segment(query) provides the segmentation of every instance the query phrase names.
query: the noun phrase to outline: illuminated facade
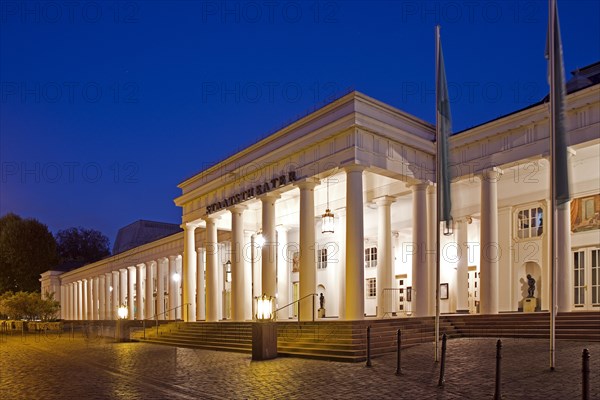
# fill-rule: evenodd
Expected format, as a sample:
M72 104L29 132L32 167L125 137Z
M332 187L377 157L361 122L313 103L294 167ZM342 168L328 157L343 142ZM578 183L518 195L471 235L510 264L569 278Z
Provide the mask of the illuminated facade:
M277 319L299 318L306 321L315 318L358 320L366 317L419 316L434 315L435 219L434 126L363 94L352 92L208 169L182 182L176 204L182 208L182 231L64 274L44 273L41 278L43 291L54 291L61 300L63 319L115 319L118 305L127 304L130 318L183 319L187 321L250 320L255 313L255 298L263 294L276 297L276 309L293 304L277 312ZM528 293L527 274L533 276L538 310L549 310L550 292L548 117L547 103L539 103L450 137L450 152L454 225L452 235L441 237L441 312L499 313L521 311ZM571 149L572 205L558 211L558 311L598 310L600 299L600 84L591 81L583 86L580 78L567 99L567 124ZM333 216L333 232L323 233L322 217L328 209ZM599 74L600 62L578 73ZM323 308L315 295L323 294Z

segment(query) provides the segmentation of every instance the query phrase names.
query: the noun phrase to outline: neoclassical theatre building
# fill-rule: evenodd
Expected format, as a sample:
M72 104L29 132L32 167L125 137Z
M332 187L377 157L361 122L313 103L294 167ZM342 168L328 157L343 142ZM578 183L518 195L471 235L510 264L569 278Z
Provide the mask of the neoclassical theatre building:
M146 242L102 260L67 272L49 271L41 276L42 293L53 292L61 303L61 318L69 320L116 320L118 305L127 305L130 319L182 319L186 321L252 320L256 312L256 297L264 294L274 297L278 319L323 320L425 316L435 314L435 126L359 92L351 92L240 152L180 183L181 195L174 200L182 211L181 228L159 239ZM535 279L536 310L550 310L550 255L549 118L548 103L543 101L451 136L450 141L453 214L454 221L451 235L441 237L441 313L487 313L524 312L523 301L528 295L527 274ZM567 123L570 152L572 202L557 212L558 238L558 311L600 310L600 62L575 71L568 83Z

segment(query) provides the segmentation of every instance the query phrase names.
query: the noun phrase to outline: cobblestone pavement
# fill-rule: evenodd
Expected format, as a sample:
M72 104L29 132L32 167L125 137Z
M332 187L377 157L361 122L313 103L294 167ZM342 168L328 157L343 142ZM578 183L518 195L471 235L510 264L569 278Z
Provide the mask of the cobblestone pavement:
M394 353L372 359L372 368L366 368L364 363L353 364L289 358L252 362L250 355L179 348L140 343L109 343L99 339L87 340L80 337L56 336L0 336L0 399L360 399L492 399L494 392L495 362L495 339L454 339L448 341L445 387L438 388L439 364L433 362L433 344L425 344L402 350L403 375L395 376L396 358ZM581 356L583 347L591 352L591 381L592 399L600 399L600 343L559 341L557 345L557 369L551 373L548 367L548 342L544 340L503 339L502 394L504 399L581 399Z

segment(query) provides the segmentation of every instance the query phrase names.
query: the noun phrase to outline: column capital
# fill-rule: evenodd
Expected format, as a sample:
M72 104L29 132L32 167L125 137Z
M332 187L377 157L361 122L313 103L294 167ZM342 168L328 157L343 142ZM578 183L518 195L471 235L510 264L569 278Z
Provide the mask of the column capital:
M207 223L216 223L221 217L216 215L210 214L203 216L202 219Z
M182 224L181 227L185 230L191 230L193 231L201 225L202 224L198 221L195 221L191 222L187 222Z
M394 196L384 195L373 199L373 202L378 206L388 206L397 200Z
M500 176L504 174L504 171L498 167L491 167L489 168L481 171L478 175L478 177L482 180L497 181L500 177Z
M367 167L363 165L357 164L351 164L353 165L348 165L343 167L343 169L347 172L345 173L354 172L363 172Z
M226 209L229 211L233 214L234 213L241 213L247 209L249 208L245 205L241 204L236 204Z
M263 203L266 202L275 201L281 198L281 196L277 193L270 192L259 196L258 199L262 201Z
M426 190L434 185L432 181L426 180L428 181L422 181L414 183L411 183L407 185L413 192L416 191L422 191Z
M295 184L299 189L304 190L312 190L321 183L320 182L319 180L315 178L307 178L305 179L300 181L296 181Z

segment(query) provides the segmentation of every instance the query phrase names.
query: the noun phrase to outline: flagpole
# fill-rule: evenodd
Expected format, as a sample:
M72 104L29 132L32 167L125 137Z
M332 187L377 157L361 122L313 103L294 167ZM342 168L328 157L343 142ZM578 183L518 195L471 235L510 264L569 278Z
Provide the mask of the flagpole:
M436 163L436 215L435 219L436 223L436 234L435 238L436 244L436 251L435 255L436 259L435 274L435 363L439 360L438 352L439 348L439 339L440 295L440 234L441 199L441 181L440 160L441 134L438 101L437 101L439 94L438 83L440 62L439 58L440 54L440 27L438 24L435 31L436 33L436 155L435 159Z
M555 67L555 44L556 0L549 0L549 36L550 80L550 128L551 184L551 233L550 237L551 257L551 289L550 293L551 299L550 322L550 369L555 370L555 335L556 303L556 230L557 223L556 200L556 150L555 146L556 138L556 93L555 76L556 72Z

